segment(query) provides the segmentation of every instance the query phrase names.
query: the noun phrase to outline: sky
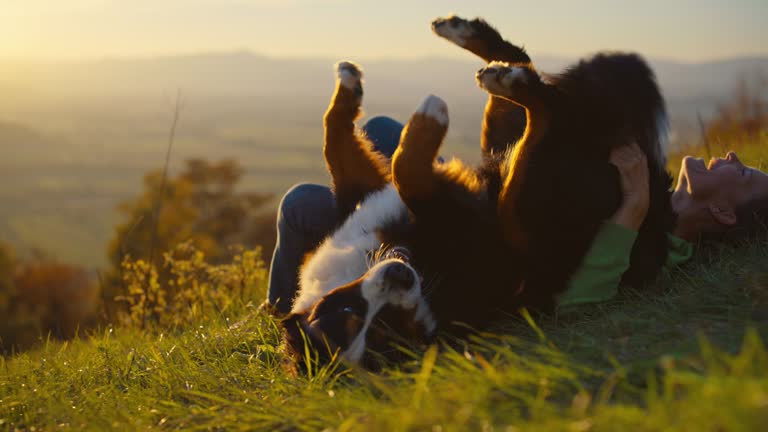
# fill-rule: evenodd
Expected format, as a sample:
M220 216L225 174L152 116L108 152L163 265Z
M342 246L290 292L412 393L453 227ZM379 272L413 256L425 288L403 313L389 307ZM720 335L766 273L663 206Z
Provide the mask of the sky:
M607 49L636 51L650 57L692 62L747 56L768 56L768 0L648 0L642 1L574 0L132 0L0 0L0 59L79 59L156 56L216 52L248 51L274 57L379 58L457 57L463 54L445 42L431 35L429 24L433 18L453 13L466 17L483 16L510 40L523 45L534 55L576 57Z

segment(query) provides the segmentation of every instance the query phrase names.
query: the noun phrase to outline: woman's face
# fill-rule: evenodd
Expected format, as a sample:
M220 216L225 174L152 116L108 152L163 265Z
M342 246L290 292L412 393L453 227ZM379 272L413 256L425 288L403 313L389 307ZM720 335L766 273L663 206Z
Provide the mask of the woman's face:
M712 158L707 165L703 159L688 156L683 159L681 166L678 184L674 194L686 194L696 201L706 202L711 201L734 208L744 204L754 199L768 197L768 175L755 168L746 166L740 161L735 152L728 152L724 158Z
M746 166L740 161L734 152L728 152L724 158L714 158L707 164L701 158L685 157L682 162L677 186L671 198L671 203L678 216L678 225L674 233L683 238L692 239L702 232L720 231L723 227L737 223L736 209L752 200L768 198L768 175L755 168Z

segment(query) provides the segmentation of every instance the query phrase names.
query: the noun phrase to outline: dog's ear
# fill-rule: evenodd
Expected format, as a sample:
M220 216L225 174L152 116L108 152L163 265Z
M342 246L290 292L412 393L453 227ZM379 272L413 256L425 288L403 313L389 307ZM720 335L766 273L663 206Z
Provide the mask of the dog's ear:
M283 330L284 338L289 349L294 348L298 349L303 346L305 337L303 328L302 327L302 323L306 320L305 317L306 313L294 313L292 312L279 321L280 324Z
M283 339L284 343L283 350L283 367L286 372L292 376L296 376L301 368L305 344L307 343L306 338L302 324L305 320L305 313L291 313L279 321L279 323L283 330Z

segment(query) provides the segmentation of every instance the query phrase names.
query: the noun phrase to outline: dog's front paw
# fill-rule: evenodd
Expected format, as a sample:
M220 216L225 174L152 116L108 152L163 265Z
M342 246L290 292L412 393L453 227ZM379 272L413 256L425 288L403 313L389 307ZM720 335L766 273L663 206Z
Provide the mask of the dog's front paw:
M354 62L346 61L343 61L336 63L335 67L338 81L341 86L354 91L357 95L362 95L362 68Z
M476 78L479 86L492 94L501 95L509 95L515 86L524 85L529 83L529 69L524 67L516 66L501 62L492 62L487 66L477 71Z
M441 98L430 94L422 103L416 112L424 115L429 118L436 120L439 124L444 126L448 124L449 119L447 105Z
M432 31L439 36L444 38L462 47L466 46L468 40L477 34L472 22L454 15L451 15L447 17L435 19L432 23Z

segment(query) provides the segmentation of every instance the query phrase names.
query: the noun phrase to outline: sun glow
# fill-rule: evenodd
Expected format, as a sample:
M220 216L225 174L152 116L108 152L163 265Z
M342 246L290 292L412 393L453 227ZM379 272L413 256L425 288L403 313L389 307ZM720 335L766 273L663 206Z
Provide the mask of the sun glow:
M138 0L128 2L109 0L0 0L0 58L14 57L60 59L138 56L242 50L273 56L290 57L368 58L389 57L459 56L458 52L430 35L428 23L434 18L453 12L466 16L485 16L502 29L514 29L514 37L533 52L575 57L601 49L631 49L650 56L684 60L701 60L768 53L768 47L763 42L768 39L768 2L748 0L726 2L682 0L674 3L652 0L635 4L594 1L575 3L563 1L516 5L514 11L506 1L447 2L438 0L410 1L392 0L385 3L367 0Z

